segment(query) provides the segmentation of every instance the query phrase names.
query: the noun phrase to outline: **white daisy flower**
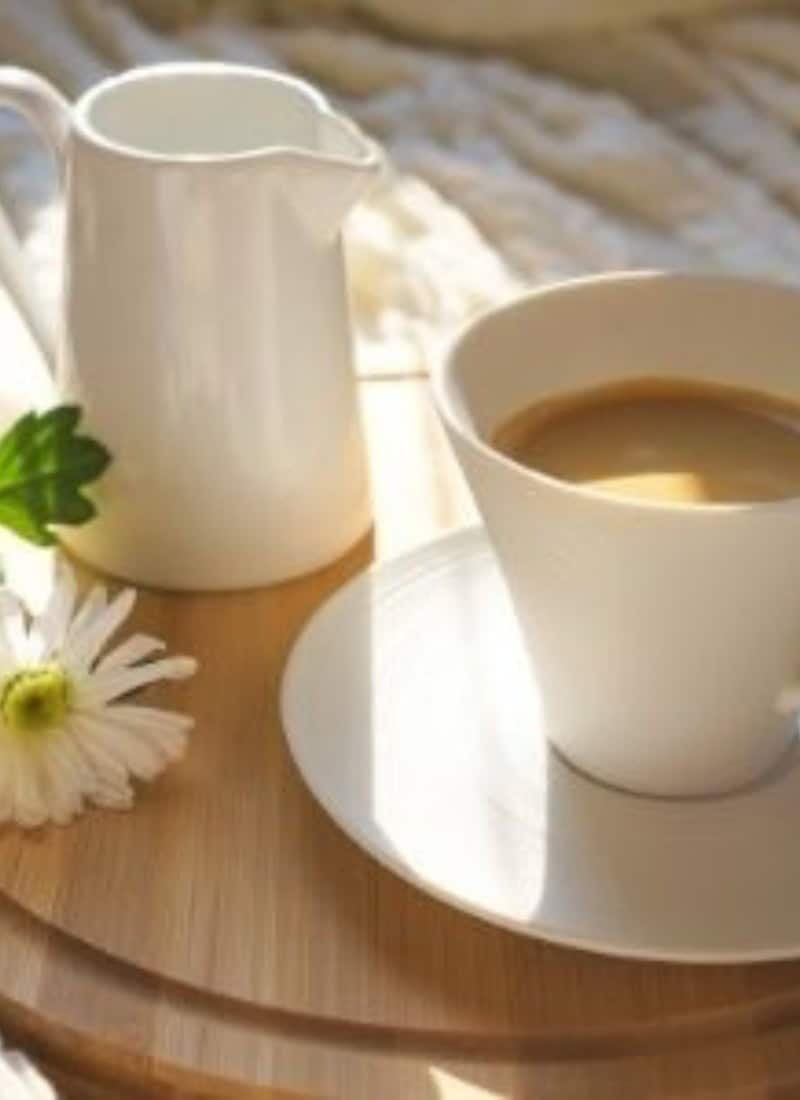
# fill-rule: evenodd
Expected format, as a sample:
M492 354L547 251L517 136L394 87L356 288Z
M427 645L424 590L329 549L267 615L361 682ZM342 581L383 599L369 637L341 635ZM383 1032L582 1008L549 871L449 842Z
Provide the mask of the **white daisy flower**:
M196 672L196 660L179 656L152 658L165 648L160 640L137 633L103 655L103 649L129 615L135 602L135 592L128 588L109 601L104 587L95 586L79 605L73 572L62 562L48 604L40 615L28 615L19 599L6 589L0 592L0 820L32 828L50 822L66 824L88 803L115 809L128 809L133 803L132 779L151 780L184 751L192 719L174 712L118 701L130 692L157 681L182 679Z

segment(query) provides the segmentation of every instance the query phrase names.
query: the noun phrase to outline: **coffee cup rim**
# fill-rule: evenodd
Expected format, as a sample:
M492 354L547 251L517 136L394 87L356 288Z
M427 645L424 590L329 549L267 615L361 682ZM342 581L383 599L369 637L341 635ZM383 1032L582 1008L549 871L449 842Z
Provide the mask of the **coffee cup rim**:
M734 290L772 290L792 297L800 310L800 290L783 283L729 274L706 275L694 272L652 269L632 270L623 269L560 280L532 289L498 306L491 306L466 322L455 335L431 374L432 395L440 417L448 430L483 459L498 465L525 481L585 502L620 509L685 517L712 517L800 511L800 495L777 500L718 503L684 503L619 496L609 492L572 483L540 470L522 465L495 448L464 421L455 398L457 362L466 345L478 331L514 313L524 312L532 303L609 283L634 284L650 281L714 285Z

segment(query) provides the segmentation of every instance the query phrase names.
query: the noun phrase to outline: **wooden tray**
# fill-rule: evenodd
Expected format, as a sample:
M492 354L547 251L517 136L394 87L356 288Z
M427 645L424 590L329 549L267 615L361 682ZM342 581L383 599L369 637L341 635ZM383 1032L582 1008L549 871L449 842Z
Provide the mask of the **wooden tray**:
M186 761L144 793L134 814L91 814L66 830L0 833L0 1027L24 1043L82 1096L278 1096L284 1090L365 1100L369 1098L682 1096L779 1095L765 1088L800 1086L800 1059L794 1023L800 1028L800 964L695 968L613 961L516 937L440 905L384 871L344 837L310 798L290 761L278 722L276 689L291 642L316 605L370 559L371 546L363 544L323 573L275 589L224 596L141 595L139 625L168 638L172 648L199 656L202 675L169 691L169 703L193 712L198 724ZM423 382L374 382L363 386L376 482L379 553L398 551L472 514L432 416Z

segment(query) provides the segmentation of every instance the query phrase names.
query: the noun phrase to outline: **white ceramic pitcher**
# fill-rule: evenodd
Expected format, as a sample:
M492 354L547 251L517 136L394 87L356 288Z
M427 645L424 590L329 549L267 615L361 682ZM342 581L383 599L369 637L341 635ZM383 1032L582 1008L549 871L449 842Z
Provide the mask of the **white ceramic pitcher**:
M286 76L249 67L197 62L139 68L96 85L71 108L54 88L32 72L0 68L0 103L18 108L42 133L65 168L66 212L64 315L56 371L60 392L84 406L87 428L112 450L114 462L95 492L100 517L87 526L62 532L77 554L105 570L149 585L216 590L267 584L315 569L338 556L362 535L371 521L364 453L353 372L340 228L343 218L380 169L378 149L308 85Z

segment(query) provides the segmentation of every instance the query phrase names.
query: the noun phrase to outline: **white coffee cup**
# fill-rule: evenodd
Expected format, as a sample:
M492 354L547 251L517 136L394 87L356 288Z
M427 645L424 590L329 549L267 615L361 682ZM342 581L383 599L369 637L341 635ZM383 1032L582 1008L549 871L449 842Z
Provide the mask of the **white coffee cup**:
M498 424L542 397L648 375L733 384L800 401L800 293L788 288L732 278L653 273L631 273L574 281L542 290L478 320L462 336L434 380L438 410L475 497L507 581L542 696L547 736L566 758L595 778L636 792L672 796L722 793L752 782L775 766L794 738L797 724L785 714L795 701L800 657L800 499L732 505L686 505L615 499L517 465L487 443Z

